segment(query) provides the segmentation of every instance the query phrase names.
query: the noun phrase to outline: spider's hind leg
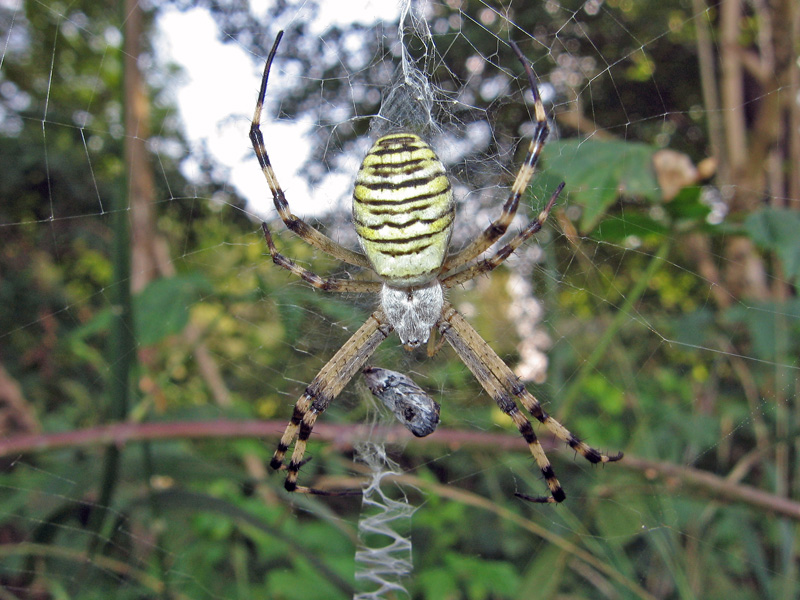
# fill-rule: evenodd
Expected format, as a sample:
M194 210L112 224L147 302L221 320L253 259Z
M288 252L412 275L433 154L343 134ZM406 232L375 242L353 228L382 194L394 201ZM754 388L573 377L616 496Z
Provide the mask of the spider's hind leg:
M365 268L370 268L370 264L367 258L363 255L345 248L292 213L284 193L278 181L277 176L271 164L261 130L261 119L270 71L283 35L282 30L277 36L267 59L263 73L258 97L250 129L250 139L260 166L270 189L276 209L285 226L314 247L346 263Z
M271 257L276 265L289 271L302 279L317 289L328 292L379 293L382 287L381 282L330 278L324 278L301 266L291 259L278 252L271 233L267 224L262 221L262 229Z
M442 268L442 272L454 271L477 257L495 243L505 234L515 215L521 198L528 186L549 133L549 127L544 107L532 67L518 46L512 41L510 45L526 72L529 89L532 95L534 106L535 127L524 162L519 168L508 197L502 208L502 214L495 220L472 242L460 251L448 256Z

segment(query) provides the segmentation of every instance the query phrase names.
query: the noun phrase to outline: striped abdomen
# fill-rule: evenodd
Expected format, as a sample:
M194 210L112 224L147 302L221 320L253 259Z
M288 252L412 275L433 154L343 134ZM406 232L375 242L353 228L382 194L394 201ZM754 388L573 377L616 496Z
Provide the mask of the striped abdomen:
M452 229L454 206L451 186L443 165L429 145L417 135L409 132L400 132L383 136L377 140L365 157L357 176L354 193L353 213L355 227L365 253L378 275L389 283L398 286L413 286L426 283L435 277L445 258Z

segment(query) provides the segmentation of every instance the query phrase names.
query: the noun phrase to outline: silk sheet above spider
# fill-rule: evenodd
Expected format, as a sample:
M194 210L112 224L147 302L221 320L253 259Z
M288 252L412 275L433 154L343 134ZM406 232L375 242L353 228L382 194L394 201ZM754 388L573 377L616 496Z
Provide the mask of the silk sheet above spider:
M282 37L280 31L267 58L249 136L284 225L315 248L343 262L373 271L381 281L364 281L320 277L279 253L266 224L261 224L273 262L295 274L319 290L330 292L378 293L379 307L318 373L295 404L294 411L270 463L272 468L287 471L285 486L287 491L326 495L336 493L298 485L297 481L308 441L317 420L355 374L359 372L382 341L395 331L408 351L428 342L433 328L448 342L503 412L511 418L526 442L549 488L550 496L516 495L534 502L562 502L566 496L528 418L520 411L517 402L552 433L593 464L620 461L622 453L609 456L587 445L544 411L538 401L458 311L444 298L444 291L495 269L542 227L565 184L559 185L540 214L490 257L477 259L503 237L515 214L521 197L528 185L550 129L531 66L515 43L510 44L525 70L534 101L535 128L525 160L519 170L500 214L477 238L460 251L447 254L455 213L452 189L444 167L430 146L416 133L400 128L378 138L366 155L357 175L353 197L353 220L364 254L346 249L292 213L268 157L260 126L270 69ZM293 450L288 465L283 461L293 443Z

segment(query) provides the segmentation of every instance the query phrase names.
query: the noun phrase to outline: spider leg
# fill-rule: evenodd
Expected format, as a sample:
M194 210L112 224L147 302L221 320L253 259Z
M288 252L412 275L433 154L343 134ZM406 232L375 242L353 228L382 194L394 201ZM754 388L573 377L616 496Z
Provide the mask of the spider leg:
M532 454L547 484L551 495L543 497L521 496L530 501L541 503L563 502L566 496L538 439L529 420L519 409L513 398L503 387L501 383L487 367L485 357L480 354L483 349L471 339L473 336L465 336L451 325L454 314L460 316L448 303L443 311L439 329L444 339L449 343L486 391L495 401L500 409L510 417L527 443ZM475 338L479 336L472 330Z
M619 461L623 456L623 452L609 456L589 446L543 410L540 403L525 387L519 379L469 323L447 301L443 308L439 328L443 335L478 379L488 393L494 396L501 409L512 406L503 397L498 395L498 390L509 393L519 399L525 409L529 412L553 434L594 464ZM561 502L565 497L544 453L535 437L530 437L521 418L514 415L512 410L510 415L529 445L538 465L546 479L554 501Z
M501 264L521 245L540 230L548 217L565 184L562 182L551 196L544 210L522 230L504 246L497 251L492 257L480 261L467 268L445 277L441 281L444 288L448 289L472 279L482 274L490 272Z
M346 263L365 268L370 268L369 262L364 255L347 249L291 213L288 203L269 159L260 126L269 73L280 42L283 35L282 30L278 34L268 57L263 74L257 103L250 130L250 139L260 165L271 191L276 209L287 228L292 231L312 246Z
M278 470L287 469L285 484L286 491L323 495L350 495L361 491L330 492L297 485L298 472L304 461L306 445L318 417L338 395L349 381L364 365L379 345L391 332L393 328L387 322L385 314L380 309L374 312L317 374L297 401L291 418L278 444L270 463L271 468ZM293 442L294 448L288 465L284 465L284 458Z
M545 110L539 93L535 75L529 63L517 45L511 40L510 45L525 69L534 102L534 113L536 121L535 129L529 145L526 157L515 178L509 196L504 205L500 217L492 222L477 238L462 250L447 257L442 267L442 273L455 269L469 262L482 253L503 236L515 216L521 196L527 187L532 177L542 149L549 134L549 128Z
M300 266L292 260L278 252L266 223L261 224L270 253L275 264L291 272L318 289L329 292L348 292L363 293L367 292L378 293L382 287L381 282L328 278L323 278L311 271Z

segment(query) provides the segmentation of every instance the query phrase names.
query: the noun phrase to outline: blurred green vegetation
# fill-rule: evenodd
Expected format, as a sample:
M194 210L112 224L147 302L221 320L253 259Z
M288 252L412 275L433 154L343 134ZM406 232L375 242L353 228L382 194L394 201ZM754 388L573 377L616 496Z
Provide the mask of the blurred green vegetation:
M596 448L627 453L623 462L593 469L561 444L547 451L568 498L558 507L525 503L513 493L543 494L545 487L522 440L452 352L407 354L388 339L373 362L410 373L442 403L442 426L431 438L389 448L406 479L403 490L418 508L411 523L415 571L406 582L412 598L796 598L799 593L797 537L799 487L797 374L800 334L798 196L757 189L767 199L745 209L724 194L754 191L719 154L717 168L691 175L668 198L653 157L666 146L699 163L713 153L706 120L717 111L704 106L695 29L702 24L721 36L722 16L700 4L672 0L658 3L544 3L507 13L520 32L536 33L524 43L542 80L565 59L585 58L583 78L571 89L587 102L598 136L559 118L562 139L550 141L525 209L532 213L562 178L568 188L539 238L544 255L529 279L546 309L542 327L551 339L546 382L530 386L552 414ZM200 155L200 180L187 182L178 168L188 152L173 110L162 94L170 78L149 82L151 131L177 151L152 153L154 227L168 251L171 274L151 279L132 295L130 367L120 375L114 325L121 323L115 292L138 275L120 275L113 259L121 206L128 207L125 153L122 30L115 2L24 3L19 11L1 7L6 47L3 61L0 202L0 441L29 440L26 452L6 452L0 459L0 598L263 598L307 600L353 597L359 499L292 497L266 468L282 424L269 437L177 435L114 446L77 443L36 451L36 435L85 431L116 422L113 390L123 385L129 398L124 420L134 425L288 419L296 396L373 309L374 298L329 298L271 265L260 229ZM459 13L434 5L438 49L448 49L433 76L476 89L482 80L463 59L475 53L508 67L511 53L496 55L497 38L509 38L508 24L485 4L464 3ZM511 366L520 362L520 341L510 312L509 271L504 269L452 293L450 299ZM307 81L326 82L326 102L302 85L281 97L281 116L316 114L321 139L332 135L322 114L329 104L352 105L352 88L333 70L312 73ZM301 482L337 485L364 471L348 450L313 436ZM263 57L272 38L244 7L208 3L226 35ZM351 384L320 420L346 430L368 418L362 383ZM345 50L345 32L332 31L323 41L295 22L281 50L309 67L317 44ZM342 268L287 233L277 235L282 251L318 273L340 273ZM525 106L489 104L499 140L518 137ZM367 119L338 117L329 124L342 148L366 131ZM762 14L742 16L739 44L747 51L762 41ZM796 166L780 154L748 170L789 175ZM748 98L769 97L768 83L748 82ZM738 206L723 219L709 218L716 205ZM514 445L495 446L492 433L506 433ZM146 15L143 57L152 31L152 13ZM378 112L365 95L356 114ZM448 444L436 440L445 431L465 434ZM613 68L598 62L599 58L620 59ZM754 273L766 283L742 282Z

